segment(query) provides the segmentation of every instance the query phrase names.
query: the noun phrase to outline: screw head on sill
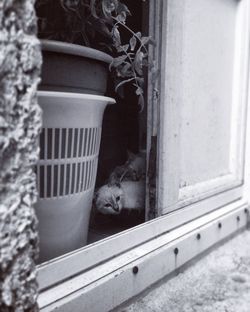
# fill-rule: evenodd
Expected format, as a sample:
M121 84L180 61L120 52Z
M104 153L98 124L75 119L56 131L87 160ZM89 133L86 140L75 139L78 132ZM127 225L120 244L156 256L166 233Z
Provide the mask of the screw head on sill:
M174 253L176 256L179 252L179 249L177 248L174 249Z
M139 270L138 266L134 266L132 270L134 274L137 274Z

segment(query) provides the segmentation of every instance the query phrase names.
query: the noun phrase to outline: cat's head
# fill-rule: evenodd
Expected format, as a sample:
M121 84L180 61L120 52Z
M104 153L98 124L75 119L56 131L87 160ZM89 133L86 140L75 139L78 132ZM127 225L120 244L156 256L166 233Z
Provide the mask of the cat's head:
M94 204L97 210L98 211L103 214L110 214L115 215L120 214L122 208L123 196L124 196L123 191L119 184L106 184L98 189L95 194L94 200Z
M131 152L128 151L128 162L127 160L128 173L131 177L133 181L136 181L140 180L145 179L146 173L146 158L144 154L135 154Z

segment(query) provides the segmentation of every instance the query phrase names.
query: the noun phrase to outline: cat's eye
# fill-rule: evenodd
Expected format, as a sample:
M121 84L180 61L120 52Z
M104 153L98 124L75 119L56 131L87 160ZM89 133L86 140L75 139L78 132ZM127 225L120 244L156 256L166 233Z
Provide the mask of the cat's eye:
M117 196L116 199L117 203L120 199L120 196Z
M109 208L111 207L111 204L107 203L104 205L104 207Z

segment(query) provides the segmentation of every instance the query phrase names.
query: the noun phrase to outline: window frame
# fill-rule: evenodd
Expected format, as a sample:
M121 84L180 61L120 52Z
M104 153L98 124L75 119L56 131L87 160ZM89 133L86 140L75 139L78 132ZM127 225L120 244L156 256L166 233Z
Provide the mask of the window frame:
M176 192L179 188L176 172L179 172L176 167L169 169L172 173L173 188L166 188L163 166L165 166L165 162L163 146L166 150L165 139L167 135L163 130L164 116L169 115L173 116L164 131L173 130L177 128L174 122L177 112L175 107L169 105L164 107L163 96L161 90L165 90L165 76L161 74L157 77L155 86L148 84L148 142L147 144L148 166L150 161L150 156L153 138L157 138L156 186L150 184L148 176L147 181L148 189L154 189L155 187L156 214L160 217L87 246L55 259L49 261L38 266L38 281L41 292L46 291L67 280L88 271L110 259L115 258L122 254L171 231L176 228L201 216L242 198L242 189L243 177L233 183L225 184L223 188L219 188L210 194L197 198L194 202L187 201L176 203L176 210L164 215L160 216L164 211L165 201L167 197L176 199ZM156 46L150 48L150 52L153 58L156 62L156 67L164 71L171 58L166 61L171 49L165 54L165 44L169 50L169 34L166 34L167 28L167 22L170 18L168 9L169 1L161 0L152 0L149 5L149 35L156 39ZM150 207L149 191L147 194L146 209L149 212L152 207ZM247 7L249 11L249 0L241 0ZM244 100L247 101L247 87L245 86ZM245 62L247 70L248 68L248 53ZM249 25L245 33L249 34ZM150 82L152 73L148 73ZM171 160L166 164L170 168ZM250 52L248 46L246 51Z
M162 17L164 28L176 28L176 33L168 31L167 36L162 37L163 46L167 46L166 54L163 48L162 52L160 68L166 69L161 76L160 86L161 94L159 114L159 122L162 126L159 129L159 141L158 145L164 147L159 150L159 166L158 171L159 175L158 192L158 206L160 210L160 215L168 213L224 192L227 192L236 188L242 188L244 181L243 173L244 171L244 162L246 118L248 89L249 47L248 39L249 35L249 17L248 10L249 4L247 0L240 0L237 5L235 35L234 78L232 100L233 98L232 108L233 112L231 122L230 171L223 176L189 186L180 186L180 167L177 160L180 156L180 102L182 104L180 87L181 83L182 63L181 59L183 30L185 26L184 21L185 6L182 1L168 6L169 1L163 2L162 10L167 12L167 16ZM165 150L171 151L171 154L166 156ZM171 182L171 184L165 179L166 174Z

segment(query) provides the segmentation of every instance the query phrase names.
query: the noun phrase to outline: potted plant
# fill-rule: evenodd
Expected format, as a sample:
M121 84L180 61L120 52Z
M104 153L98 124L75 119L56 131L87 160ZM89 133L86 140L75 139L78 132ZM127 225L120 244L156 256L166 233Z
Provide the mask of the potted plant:
M43 124L43 131L40 138L41 154L37 168L39 195L37 210L39 221L41 252L40 262L82 246L86 243L88 226L96 175L103 112L106 105L115 101L104 96L106 91L108 72L112 70L115 78L115 90L119 91L122 86L127 83L132 84L138 97L138 103L142 110L144 104L143 95L143 67L149 66L148 55L146 46L150 42L150 38L142 36L140 32L135 32L126 25L126 19L130 12L127 6L119 0L37 0L36 5L38 20L38 35L41 40L43 56L42 79L38 95L39 101L44 111ZM127 44L122 38L123 31L129 33L130 37Z
M134 85L135 91L139 98L139 104L143 105L143 67L152 66L152 62L148 62L148 56L147 45L152 42L150 37L142 36L140 32L135 32L126 25L126 20L130 12L127 6L119 0L36 0L36 7L38 18L38 36L41 38L44 61L42 72L42 81L41 88L46 89L55 88L61 90L63 84L62 80L66 78L66 90L78 91L86 89L87 93L105 94L105 90L107 73L103 75L103 68L98 73L93 66L94 62L91 63L92 66L90 72L96 72L94 83L96 85L96 78L100 78L100 83L104 86L95 91L91 89L89 76L86 82L86 88L84 79L87 75L85 69L82 64L76 62L82 62L85 55L88 60L92 59L97 60L97 64L105 63L115 70L116 87L116 91L125 83L129 83ZM70 71L70 56L65 63L65 57L71 54L75 56L72 73ZM129 42L124 42L122 36L126 31L130 36ZM56 56L51 56L54 52ZM49 60L50 56L54 59Z

